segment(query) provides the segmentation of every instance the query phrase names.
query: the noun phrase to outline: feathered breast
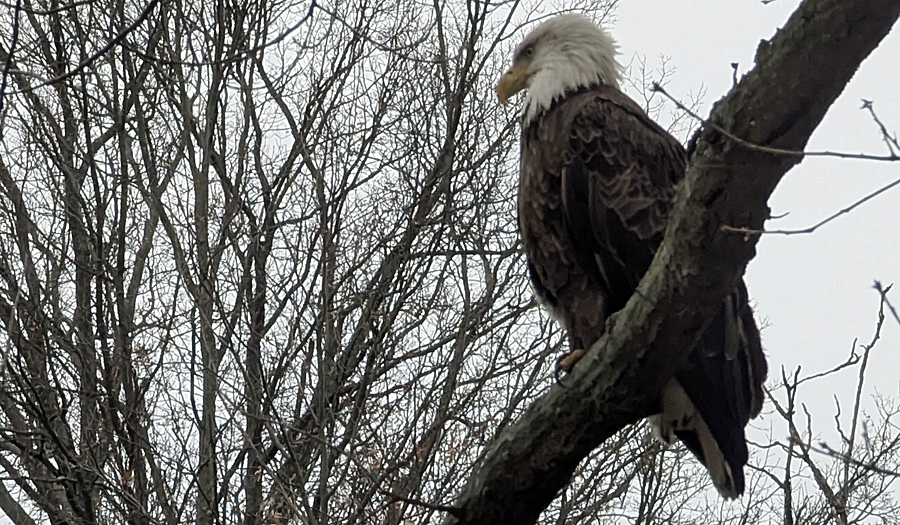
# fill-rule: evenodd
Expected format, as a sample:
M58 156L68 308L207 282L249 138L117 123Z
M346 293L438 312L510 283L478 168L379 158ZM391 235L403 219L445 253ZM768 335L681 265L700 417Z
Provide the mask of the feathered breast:
M520 225L535 287L547 303L556 305L561 297L572 298L586 290L603 296L605 303L603 317L624 305L648 266L662 237L676 184L684 172L684 153L681 145L651 120L631 99L612 87L596 86L565 97L532 122L523 132L519 204Z

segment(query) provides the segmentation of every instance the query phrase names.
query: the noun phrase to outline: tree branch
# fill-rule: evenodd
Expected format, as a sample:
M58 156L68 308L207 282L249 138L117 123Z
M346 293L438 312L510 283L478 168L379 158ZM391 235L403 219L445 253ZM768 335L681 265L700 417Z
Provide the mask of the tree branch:
M743 143L799 152L862 61L884 38L900 12L900 0L855 1L835 0L807 0L770 42L762 42L757 52L757 66L714 107L710 122L693 141L689 166L663 242L646 276L625 308L610 320L608 332L573 369L570 387L553 387L492 445L453 506L461 509L461 515L448 517L448 523L487 524L533 524L572 475L580 461L614 432L654 411L660 389L694 345L707 320L734 287L755 252L756 237L735 236L721 230L722 225L761 230L768 213L766 201L783 174L800 159L794 156L776 155Z

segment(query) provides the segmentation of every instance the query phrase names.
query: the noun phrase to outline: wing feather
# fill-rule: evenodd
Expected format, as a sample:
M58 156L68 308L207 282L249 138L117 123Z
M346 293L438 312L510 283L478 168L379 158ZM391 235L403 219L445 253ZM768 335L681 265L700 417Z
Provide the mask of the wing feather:
M568 230L577 249L597 255L598 270L610 294L610 310L615 311L623 307L646 271L662 238L677 183L683 175L685 167L684 150L678 142L650 119L632 100L614 88L602 87L592 92L593 96L572 119L562 173L563 207Z

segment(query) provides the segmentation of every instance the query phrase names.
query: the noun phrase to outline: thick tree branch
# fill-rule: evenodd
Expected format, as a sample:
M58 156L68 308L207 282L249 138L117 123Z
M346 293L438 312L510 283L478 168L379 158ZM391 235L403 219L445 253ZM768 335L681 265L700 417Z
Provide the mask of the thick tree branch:
M771 41L759 44L756 67L714 107L709 125L694 140L689 166L664 241L636 294L610 325L608 332L576 367L566 387L556 387L532 405L522 418L495 442L455 503L460 513L448 518L448 523L489 524L532 524L566 483L580 461L614 432L652 412L659 390L691 348L704 325L744 272L745 266L754 254L757 237L723 231L723 226L761 230L768 215L766 201L782 175L799 159L750 147L746 144L801 151L815 128L862 61L886 35L900 12L900 0L807 0ZM718 129L742 140L732 140Z

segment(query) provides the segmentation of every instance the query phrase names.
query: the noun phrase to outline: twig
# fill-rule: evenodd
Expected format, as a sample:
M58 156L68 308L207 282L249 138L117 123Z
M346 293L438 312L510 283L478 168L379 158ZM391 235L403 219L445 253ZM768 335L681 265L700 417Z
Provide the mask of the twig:
M447 513L453 516L461 519L463 518L462 509L457 507L429 503L419 500L413 498L409 498L389 491L379 490L382 494L390 498L389 504L399 501L428 509Z
M22 9L21 0L16 0L14 12L11 41L2 72L2 78L0 78L0 115L3 114L5 94L7 85L8 75L12 63L14 52L16 48L18 40L20 18L20 14ZM0 140L2 140L4 126L0 125Z
M727 225L722 225L720 229L726 232L740 233L746 236L752 235L771 234L793 235L798 234L807 234L812 233L820 227L834 220L838 217L851 211L868 201L894 187L900 185L900 178L890 183L865 196L848 207L840 210L816 224L807 228L792 230L758 230L739 227L734 227Z
M873 285L873 286L881 295L883 303L887 305L898 325L900 325L900 316L895 308L892 304L887 297L887 293L889 292L893 285L893 284L883 287L882 283L876 280Z
M852 345L850 354L847 360L828 370L808 376L799 379L796 383L797 386L808 381L816 379L833 374L843 369L854 365L858 363L860 359L860 356L856 354L855 349L857 344L857 340L854 340Z
M433 20L427 30L423 32L422 36L414 42L398 47L390 46L382 42L379 42L368 36L359 32L349 23L335 11L331 11L326 8L321 6L316 6L322 11L330 16L361 39L372 45L379 50L388 53L394 53L399 54L410 49L414 49L430 38L434 29L438 22L437 19ZM436 64L451 57L441 57L437 59L427 60L420 59L406 55L402 55L407 59L421 63Z
M187 61L169 60L146 53L123 42L126 36L146 19L159 0L152 0L134 22L100 49L71 70L50 79L41 79L40 84L13 92L17 94L31 91L61 82L77 74L117 45L121 44L137 55L146 60L165 65L179 65L191 67L196 67L216 65L226 65L241 60L254 53L279 43L283 41L311 18L316 7L325 11L317 4L317 0L312 0L306 14L299 21L271 40L221 59L209 61ZM30 75L40 79L39 75Z
M145 8L134 21L121 32L90 56L85 59L74 68L56 77L47 80L36 86L29 88L29 91L42 87L58 83L68 79L78 74L84 69L124 40L127 36L146 20L159 2L159 0L151 0Z
M892 136L888 131L886 127L878 117L874 111L873 102L862 98L862 104L861 109L865 109L868 110L873 119L878 126L882 134L882 137L892 155L896 155L899 150L900 152L900 144L895 136Z
M887 476L896 477L900 477L900 472L879 467L875 465L874 461L870 462L864 462L853 458L845 454L839 452L833 449L825 442L819 442L818 447L810 446L809 450L835 458L848 464L856 466L868 471L873 472Z
M30 14L41 16L45 16L62 12L84 5L90 4L92 0L82 0L67 4L55 7L56 8L45 10L40 10L29 7L21 7L21 2L17 0L15 4L3 1L0 1L0 6L15 9Z
M227 65L244 59L252 54L282 42L311 18L315 9L319 7L316 0L312 0L306 13L301 19L274 38L268 41L253 47L236 53L217 60L201 61L194 61L172 60L166 59L146 53L139 49L125 44L131 52L139 56L145 60L164 65L175 65L189 67L201 67L217 65Z
M875 460L864 462L853 458L851 454L854 446L853 439L855 432L859 410L864 376L869 353L880 338L884 319L884 308L887 303L896 317L895 313L888 303L887 294L893 285L883 287L879 281L875 281L874 288L881 294L881 301L875 333L870 343L863 347L865 351L860 371L855 400L853 416L849 440L845 438L848 443L848 452L844 453L834 450L825 442L819 442L818 447L808 445L797 439L797 443L802 449L811 450L837 459L844 462L844 484L847 485L849 478L849 466L851 465L886 476L900 477L900 472L882 468L875 465ZM868 455L872 455L867 426L863 423L863 437Z
M815 156L820 157L834 157L847 159L889 161L900 161L900 155L893 154L885 156L827 151L814 151L808 152L793 150L788 150L755 144L732 134L723 128L704 119L692 111L666 91L659 83L654 82L651 90L660 92L676 105L681 110L700 122L701 126L714 129L733 141L755 151L783 156L790 156L802 158Z
M879 290L881 294L880 304L876 329L871 342L863 347L864 350L859 370L857 386L853 408L849 438L846 442L846 456L851 457L854 452L854 448L861 403L862 394L869 357L870 353L880 338L885 317L884 312L886 294L890 289L890 285L887 289ZM850 477L849 462L844 463L844 479L843 486L847 488Z

